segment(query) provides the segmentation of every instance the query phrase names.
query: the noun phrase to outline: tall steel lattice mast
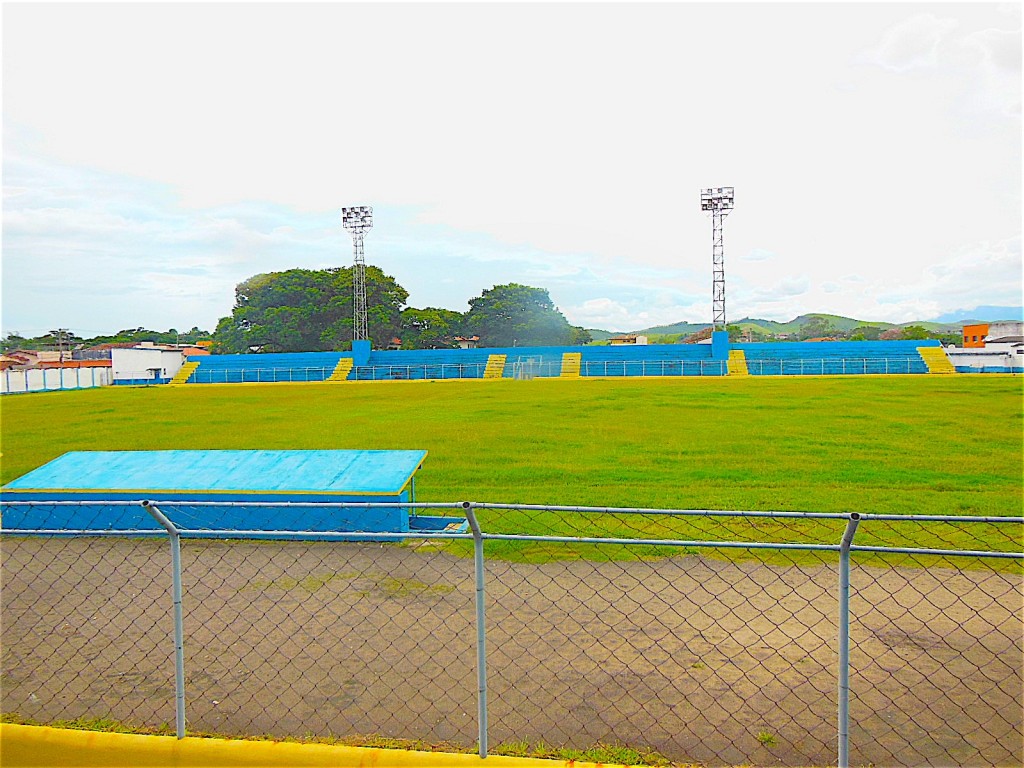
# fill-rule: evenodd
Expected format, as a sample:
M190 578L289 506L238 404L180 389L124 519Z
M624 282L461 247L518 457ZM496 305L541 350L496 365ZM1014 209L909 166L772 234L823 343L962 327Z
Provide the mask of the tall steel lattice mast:
M726 330L725 284L723 230L723 219L734 206L734 187L729 187L703 189L701 193L701 209L712 213L713 232L713 331Z
M364 236L372 227L372 206L355 206L342 208L342 226L352 235L354 252L353 281L354 314L353 341L369 340L366 300L366 290L364 248Z

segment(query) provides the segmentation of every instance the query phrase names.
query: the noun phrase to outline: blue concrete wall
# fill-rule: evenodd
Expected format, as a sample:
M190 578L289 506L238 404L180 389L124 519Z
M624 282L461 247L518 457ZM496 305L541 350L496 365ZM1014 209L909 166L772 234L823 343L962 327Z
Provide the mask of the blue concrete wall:
M113 379L112 384L116 386L138 386L164 384L170 382L171 377L160 377L156 378L147 378L143 379L139 378L119 379Z
M723 375L727 372L725 362L712 360L712 345L706 344L689 345L616 345L576 348L576 351L582 351L581 372L582 376L678 376Z
M699 375L721 375L726 371L723 365L711 365L711 345L617 345L612 346L556 347L524 347L468 349L376 351L371 354L368 365L379 370L356 370L350 378L363 380L387 378L408 379L482 378L489 355L502 354L506 356L504 377L513 377L516 361L536 361L539 376L558 376L564 353L581 353L581 376Z
M372 343L368 340L357 340L352 342L352 349L351 354L354 366L361 366L366 365L372 350Z
M191 361L201 363L188 383L227 383L293 381L322 381L330 377L342 357L351 357L351 353L333 352L311 352L307 353L280 353L225 355L212 355L192 358Z
M498 353L498 350L488 349L475 350L449 349L430 350L406 350L372 351L365 366L355 368L349 378L354 380L407 379L439 379L482 378L489 355Z
M729 357L730 346L729 339L729 335L727 331L722 330L712 332L712 355L713 359L727 361Z
M916 347L942 346L938 340L907 341L894 341L783 342L771 343L736 343L731 346L744 351L749 373L753 375L805 375L902 374L927 374L928 370Z
M1020 374L1024 373L1024 367L990 366L955 366L957 373L1005 373Z
M365 365L355 365L349 380L482 378L490 354L506 355L504 377L513 377L516 361L537 361L539 376L558 376L564 353L581 353L581 376L655 376L726 375L728 348L744 350L751 375L901 373L927 373L927 368L916 349L921 346L941 346L938 340L906 341L734 343L714 357L714 344L638 345L370 351ZM341 357L353 357L349 352L236 355L215 355L204 358L189 383L280 381L322 381L330 376Z
M261 495L251 501L302 503L304 506L270 507L249 506L207 507L189 505L187 501L240 501L240 498L226 499L223 494L177 493L58 493L41 494L3 490L1 506L4 530L49 529L120 530L163 530L141 505L48 506L45 501L138 501L144 498L151 500L176 525L183 528L216 531L230 530L295 531L376 531L409 532L409 513L405 507L348 509L316 507L316 496L310 495L299 502L294 495ZM320 500L331 502L409 502L409 491L395 497L325 497ZM12 506L2 503L11 501L36 501L32 506ZM176 501L185 503L161 505L162 501Z

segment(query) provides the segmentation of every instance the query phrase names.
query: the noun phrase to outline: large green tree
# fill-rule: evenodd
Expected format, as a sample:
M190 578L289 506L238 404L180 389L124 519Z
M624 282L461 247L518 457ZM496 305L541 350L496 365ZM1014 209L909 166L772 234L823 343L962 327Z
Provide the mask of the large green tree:
M903 327L902 339L911 340L923 340L932 338L932 334L928 330L921 326L917 325L911 325Z
M861 340L874 341L878 340L883 330L884 329L877 326L861 325L853 329L850 336L850 340Z
M799 331L799 335L801 339L805 339L827 337L833 334L836 330L833 326L829 318L816 315L812 315L801 324Z
M480 346L497 347L520 346L547 346L566 345L571 344L575 334L565 317L555 306L546 290L514 283L492 287L469 302L470 308L465 317L464 331L468 334L480 336Z
M458 348L455 337L461 333L464 315L456 311L440 308L427 307L423 309L407 308L401 312L401 336L403 349Z
M571 330L570 345L579 346L590 344L594 341L590 331L580 326L571 326Z
M231 316L220 319L214 337L215 351L225 353L245 353L254 348L267 352L327 351L351 348L353 320L353 298L352 267L321 270L296 269L253 276L236 286L236 300ZM409 294L392 277L385 274L377 267L368 265L366 269L366 299L369 336L375 347L383 347L399 332L401 311Z

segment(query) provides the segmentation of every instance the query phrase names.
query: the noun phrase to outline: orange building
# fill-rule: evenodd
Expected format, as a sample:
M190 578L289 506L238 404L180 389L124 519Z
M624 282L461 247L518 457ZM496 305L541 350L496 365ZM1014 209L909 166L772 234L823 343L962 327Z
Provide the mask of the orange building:
M978 323L980 324L966 325L963 326L963 348L981 348L985 347L985 339L989 332L989 323Z

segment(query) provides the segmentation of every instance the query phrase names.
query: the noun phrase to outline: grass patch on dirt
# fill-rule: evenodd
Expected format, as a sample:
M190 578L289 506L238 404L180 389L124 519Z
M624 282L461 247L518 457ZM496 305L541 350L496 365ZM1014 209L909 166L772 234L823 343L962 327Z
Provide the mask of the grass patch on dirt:
M454 586L443 584L430 585L411 578L399 578L383 574L379 574L374 577L373 586L358 593L363 595L380 594L389 598L402 598L418 596L426 596L447 594L455 590Z
M598 744L585 750L551 747L542 741L534 743L524 740L506 742L499 744L491 750L491 754L517 757L588 762L628 766L636 765L655 766L682 766L682 764L674 763L658 753L650 750L640 750L620 744Z
M335 579L351 579L360 575L355 572L337 573L329 572L320 574L312 574L301 579L285 576L280 577L274 580L261 580L253 581L246 589L252 591L264 591L272 589L286 591L298 589L311 593L315 592Z

